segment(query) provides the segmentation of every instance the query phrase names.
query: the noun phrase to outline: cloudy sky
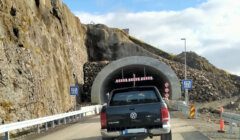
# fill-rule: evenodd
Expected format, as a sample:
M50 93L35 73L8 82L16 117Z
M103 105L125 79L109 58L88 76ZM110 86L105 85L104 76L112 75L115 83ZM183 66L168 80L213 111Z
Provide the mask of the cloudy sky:
M80 18L81 22L87 24L92 22L105 24L111 27L124 28L130 28L130 34L169 53L176 54L181 53L184 49L184 43L180 38L186 38L187 42L187 50L196 52L200 55L205 57L213 64L220 68L232 73L240 75L240 0L117 0L86 0L82 1L78 0L64 0L64 1L76 15Z

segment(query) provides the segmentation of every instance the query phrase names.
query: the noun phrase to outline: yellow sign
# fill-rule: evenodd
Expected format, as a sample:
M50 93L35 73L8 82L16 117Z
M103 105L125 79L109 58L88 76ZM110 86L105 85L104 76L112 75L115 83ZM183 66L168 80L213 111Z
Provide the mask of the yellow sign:
M195 107L193 103L190 108L189 117L190 119L194 119L195 117L195 110L196 112Z

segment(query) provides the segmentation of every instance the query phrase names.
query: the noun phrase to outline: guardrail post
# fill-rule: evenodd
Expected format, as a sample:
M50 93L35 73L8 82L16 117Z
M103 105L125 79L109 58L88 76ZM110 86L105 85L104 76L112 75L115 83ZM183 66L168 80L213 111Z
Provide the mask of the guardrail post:
M47 132L48 128L48 123L46 121L45 125L45 129Z
M72 118L72 122L75 122L75 119L73 115Z
M184 107L183 106L182 111L185 116L188 116L188 112L189 112L187 107Z
M55 124L53 120L51 123L52 124L52 128L55 128Z
M233 122L228 122L230 123L229 132L231 134L233 134Z
M37 126L37 133L39 134L41 131L39 123Z
M239 129L239 140L240 138L240 127Z
M64 118L63 121L64 124L68 123L66 122L66 118Z
M97 113L97 107L95 107L94 111L94 115L98 114Z
M67 124L69 121L69 117L66 117L65 119Z
M75 122L75 116L72 116L72 122Z
M59 118L58 123L59 126L61 124L61 120Z
M9 132L5 132L5 136L4 136L3 140L10 140L10 137Z

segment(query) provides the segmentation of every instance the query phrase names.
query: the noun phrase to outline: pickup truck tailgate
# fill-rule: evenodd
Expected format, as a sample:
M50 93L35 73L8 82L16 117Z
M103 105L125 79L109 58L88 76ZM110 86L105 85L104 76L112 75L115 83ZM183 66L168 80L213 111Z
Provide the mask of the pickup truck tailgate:
M162 123L161 122L161 116L160 112L161 104L159 103L149 103L147 104L137 104L133 106L134 105L117 106L113 106L109 107L106 111L107 115L107 129L110 131L122 130L130 128L157 128L161 127Z

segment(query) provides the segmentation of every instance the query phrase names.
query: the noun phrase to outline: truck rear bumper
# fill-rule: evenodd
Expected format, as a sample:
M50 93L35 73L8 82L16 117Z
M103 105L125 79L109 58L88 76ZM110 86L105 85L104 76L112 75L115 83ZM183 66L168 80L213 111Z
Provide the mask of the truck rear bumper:
M132 134L134 133L129 134L129 136L138 135L144 135L153 136L158 135L165 134L169 133L171 129L170 128L170 124L168 123L166 124L164 124L162 128L147 129L147 133L143 133L139 134L140 133ZM107 131L107 129L101 129L101 135L104 137L119 137L124 136L122 137L128 136L128 134L126 135L125 133L124 135L122 131Z

